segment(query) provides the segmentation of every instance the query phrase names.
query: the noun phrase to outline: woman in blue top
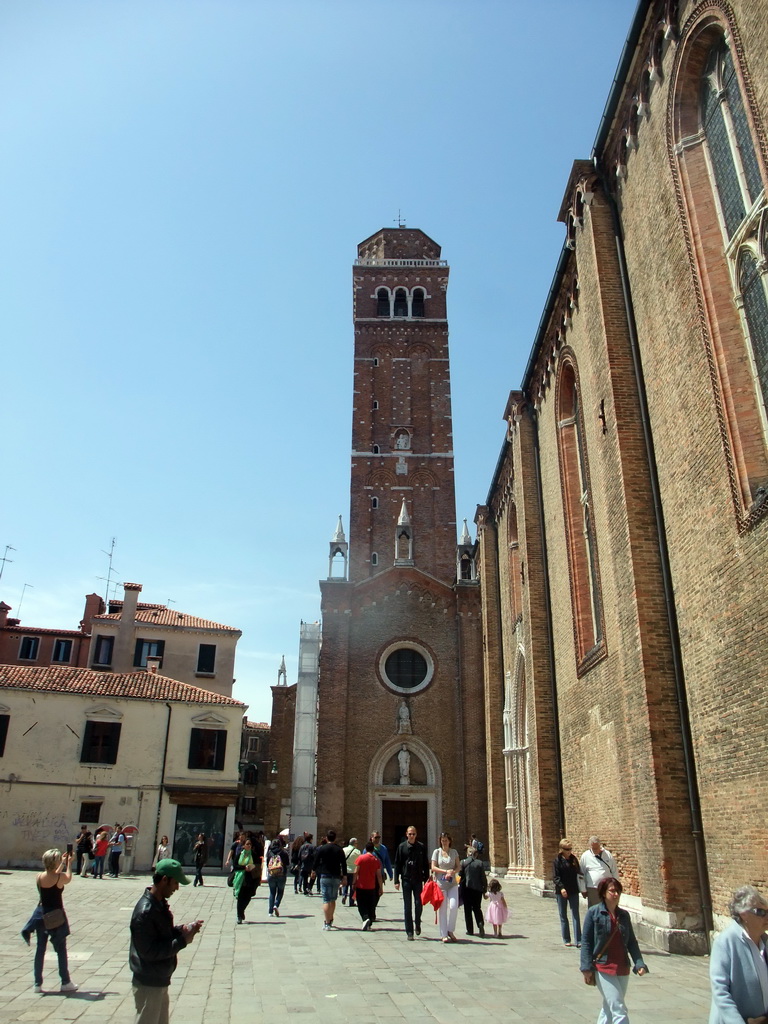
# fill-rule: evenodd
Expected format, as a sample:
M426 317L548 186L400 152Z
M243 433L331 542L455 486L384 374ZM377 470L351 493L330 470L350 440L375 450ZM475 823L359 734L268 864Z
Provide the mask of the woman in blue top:
M588 909L583 925L580 967L586 984L598 986L603 1004L596 1024L629 1024L628 1012L624 1001L629 979L629 957L632 961L634 973L644 976L649 971L642 958L629 914L618 906L622 888L617 878L609 877L601 880L597 887L597 894L601 901Z

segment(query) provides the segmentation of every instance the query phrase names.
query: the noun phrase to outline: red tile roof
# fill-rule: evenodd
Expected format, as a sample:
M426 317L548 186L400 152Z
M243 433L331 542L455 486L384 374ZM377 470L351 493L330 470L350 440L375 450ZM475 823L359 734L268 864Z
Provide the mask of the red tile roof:
M9 625L4 627L0 627L3 631L29 635L53 635L65 638L70 637L82 637L91 635L79 630L58 629L38 627L26 627L19 625Z
M134 621L165 626L172 626L203 629L241 633L237 628L188 615L161 605L138 604ZM93 622L106 621L119 621L122 616L122 611L99 615L93 617ZM110 607L115 607L118 602L110 602Z
M251 729L268 730L270 729L270 724L266 722L262 722L258 723L247 720L246 723L246 727Z
M39 667L0 665L0 690L18 689L87 695L96 697L169 701L186 703L223 705L245 709L246 705L230 697L209 691L157 674L138 672L120 674L94 671L85 668Z

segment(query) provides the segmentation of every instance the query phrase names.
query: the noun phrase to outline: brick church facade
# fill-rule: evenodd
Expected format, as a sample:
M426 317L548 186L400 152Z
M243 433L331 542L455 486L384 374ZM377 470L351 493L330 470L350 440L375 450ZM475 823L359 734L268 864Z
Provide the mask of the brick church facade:
M318 689L317 820L320 832L329 826L362 839L378 828L391 849L412 823L432 849L442 829L451 831L458 846L471 831L485 831L487 816L485 765L481 754L473 765L466 754L483 750L484 730L480 596L467 529L457 546L446 294L449 272L438 245L421 231L401 227L381 230L359 245L354 270L354 404L352 432L350 538L348 546L341 522L331 545L329 578L322 582L322 638Z
M768 643L768 239L766 124L768 120L768 21L764 4L756 0L648 1L636 13L590 160L574 163L560 211L566 239L520 389L511 393L505 412L507 434L487 502L478 509L478 571L481 578L488 744L490 854L494 869L548 883L559 838L566 833L580 852L596 832L617 858L630 909L637 913L644 937L672 950L700 951L734 888L745 883L768 885L768 860L763 813L768 762L765 655Z

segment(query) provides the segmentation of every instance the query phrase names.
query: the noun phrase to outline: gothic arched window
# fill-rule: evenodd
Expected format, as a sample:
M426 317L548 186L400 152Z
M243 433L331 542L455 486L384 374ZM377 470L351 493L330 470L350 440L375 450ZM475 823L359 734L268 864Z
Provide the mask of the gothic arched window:
M602 657L605 651L602 600L588 463L578 381L575 366L569 359L562 363L558 381L558 445L571 590L573 622L578 674L583 673Z
M380 288L377 292L377 316L384 317L391 317L390 306L390 297L388 289L384 288Z
M394 304L394 311L393 315L396 317L408 317L408 302L406 289L399 288L395 291Z
M419 288L414 288L412 296L412 317L425 317L425 312L424 308L425 300L425 294L423 289Z
M754 521L762 511L755 503L768 485L768 271L766 267L766 174L759 146L754 112L747 102L743 81L745 70L738 62L737 48L731 45L735 28L726 29L718 15L709 12L693 25L681 43L673 98L674 138L671 153L687 217L694 271L700 296L701 318L719 416L721 437L736 510L742 528Z

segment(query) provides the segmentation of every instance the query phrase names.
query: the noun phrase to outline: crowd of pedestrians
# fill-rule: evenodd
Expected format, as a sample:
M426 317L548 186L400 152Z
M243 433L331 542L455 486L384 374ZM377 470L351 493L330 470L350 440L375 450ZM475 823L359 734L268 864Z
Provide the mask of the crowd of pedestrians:
M333 931L338 900L359 912L361 930L370 932L377 921L377 907L390 880L403 899L403 926L408 942L421 935L424 907L433 907L442 943L454 943L459 906L463 905L466 935L486 938L486 926L491 924L494 937L501 938L510 911L498 878L488 879L483 844L472 834L462 859L445 830L430 857L414 826L408 827L392 858L377 829L363 845L354 837L343 847L332 829L316 844L310 832L297 837L289 847L284 834L267 843L263 833L240 832L235 835L225 863L235 903L235 921L241 925L258 886L266 879L269 889L268 914L278 918L289 874L294 875L294 893L323 898L323 931ZM614 857L597 836L591 836L581 858L576 857L569 839L561 839L551 868L563 945L579 947L579 966L585 984L596 987L602 1003L597 1024L629 1024L626 999L630 970L640 977L648 973L627 911L619 905L623 889ZM172 858L167 835L162 837L153 860L152 884L137 903L131 922L130 966L134 976L135 1024L164 1024L168 1014L168 989L178 953L193 939L204 923L200 920L176 927L167 900L188 881L181 863ZM712 994L711 1024L768 1024L768 901L754 886L744 886L735 893L730 907L733 923L715 938L710 967ZM62 994L78 990L69 974L66 941L70 931L63 903L63 890L75 874L101 876L108 851L110 872L117 878L126 838L120 825L93 835L84 825L64 854L52 847L42 855L44 871L36 876L38 903L20 934L28 945L35 936L34 991L42 994L44 959L49 940L57 956ZM202 885L208 847L202 832L195 843L195 885ZM584 898L587 908L582 925L579 902Z

